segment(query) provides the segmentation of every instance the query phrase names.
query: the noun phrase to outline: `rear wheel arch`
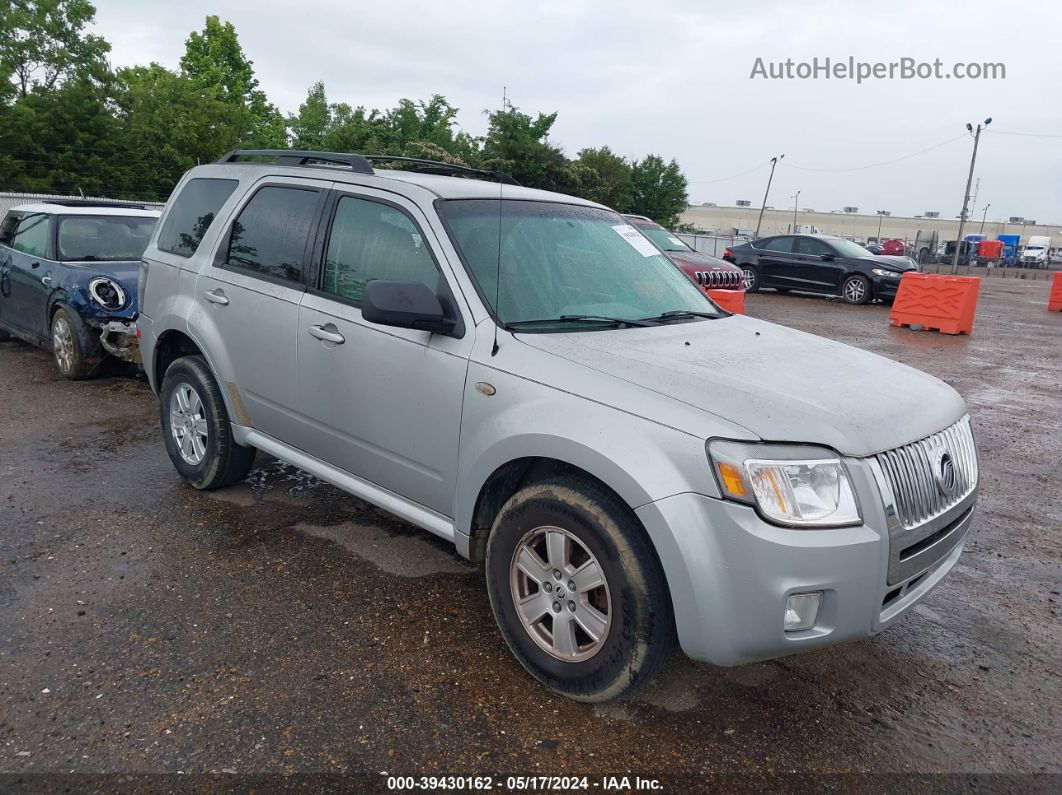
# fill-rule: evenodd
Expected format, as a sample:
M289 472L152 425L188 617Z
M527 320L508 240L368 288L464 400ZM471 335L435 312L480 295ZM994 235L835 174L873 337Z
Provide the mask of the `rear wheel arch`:
M170 330L163 333L158 339L154 347L153 356L152 371L156 388L160 389L166 371L172 362L184 356L191 355L197 355L205 357L200 347L193 339L183 332L178 330Z

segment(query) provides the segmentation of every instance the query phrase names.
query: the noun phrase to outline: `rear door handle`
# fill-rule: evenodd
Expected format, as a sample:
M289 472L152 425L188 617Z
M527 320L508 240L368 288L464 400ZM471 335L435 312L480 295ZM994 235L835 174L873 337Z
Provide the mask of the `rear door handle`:
M218 289L217 290L204 292L204 297L210 302L224 306L229 304L229 300L222 290Z
M52 284L52 278L50 274L47 274L41 278L42 285L49 286Z
M318 339L336 344L343 344L345 341L344 335L340 334L333 324L327 324L326 326L316 325L309 327L308 331L313 336Z

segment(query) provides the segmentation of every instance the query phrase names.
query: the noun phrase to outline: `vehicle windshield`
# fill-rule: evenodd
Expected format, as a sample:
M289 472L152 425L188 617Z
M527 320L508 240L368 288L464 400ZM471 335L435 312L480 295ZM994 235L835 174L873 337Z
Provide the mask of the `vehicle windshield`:
M114 216L72 216L59 218L58 235L58 259L65 261L124 261L140 259L148 243L157 220L152 217Z
M692 250L688 245L675 235L660 226L649 226L635 225L635 228L651 240L660 248L665 251L679 251L688 252Z
M486 301L501 325L529 331L552 332L615 327L623 322L658 318L668 312L703 313L715 318L726 315L667 259L618 214L593 207L520 200L445 200L437 205L451 238ZM660 322L690 320L697 316L676 314Z
M843 256L850 257L866 257L869 252L862 246L850 241L838 238L839 239L830 239L826 242Z
M1038 251L1043 250L1044 246L1034 245L1030 245L1026 247L1026 251Z

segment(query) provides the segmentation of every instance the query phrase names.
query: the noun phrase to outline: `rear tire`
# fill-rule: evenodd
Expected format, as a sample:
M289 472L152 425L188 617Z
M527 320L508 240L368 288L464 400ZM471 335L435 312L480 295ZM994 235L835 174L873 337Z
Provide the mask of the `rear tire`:
M601 702L619 697L645 682L670 653L674 639L674 621L667 583L654 550L636 517L616 495L594 482L565 475L526 486L507 501L496 518L487 543L486 570L488 591L495 618L509 648L529 673L557 693L582 702Z
M751 265L741 265L744 276L745 292L750 293L757 292L760 288L760 278L757 269Z
M91 376L99 366L103 354L99 340L94 335L75 310L61 304L53 313L51 325L52 352L58 369L61 375L70 380L83 380Z
M865 276L855 274L847 277L842 284L841 289L841 297L846 303L854 305L859 305L867 303L872 297L870 282Z
M175 468L190 485L200 490L212 490L242 481L250 470L256 455L255 449L236 445L220 388L202 356L195 355L178 358L167 367L160 391L160 420L166 450Z

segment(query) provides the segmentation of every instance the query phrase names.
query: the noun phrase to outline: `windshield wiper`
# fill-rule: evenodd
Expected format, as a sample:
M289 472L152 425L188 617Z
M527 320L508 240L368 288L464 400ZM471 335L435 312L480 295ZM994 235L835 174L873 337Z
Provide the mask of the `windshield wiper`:
M642 318L643 321L660 323L669 321L673 319L683 319L695 317L709 319L717 319L727 316L719 313L712 313L688 310L671 310L649 318Z
M548 318L513 321L505 324L504 328L511 330L516 327L587 322L634 327L650 327L652 323L640 320L594 315L576 314L574 315L563 315L556 318Z

